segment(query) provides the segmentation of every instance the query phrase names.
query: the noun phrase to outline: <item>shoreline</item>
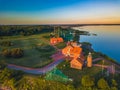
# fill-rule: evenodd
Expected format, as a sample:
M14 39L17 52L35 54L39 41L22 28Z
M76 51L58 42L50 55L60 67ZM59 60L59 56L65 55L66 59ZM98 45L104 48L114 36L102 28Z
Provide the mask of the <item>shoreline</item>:
M94 35L89 36L89 37L81 35L80 41L83 42L90 42L95 50L98 52L103 52L101 53L105 54L111 58L113 58L115 60L120 63L119 54L120 51L119 46L120 44L119 39L120 39L119 35L119 31L118 31L120 27L118 26L88 26L86 27L86 26L82 28L84 29L80 29L81 31L84 30L82 31L87 31L91 33L95 33L97 34L96 38ZM79 29L79 27L77 28Z

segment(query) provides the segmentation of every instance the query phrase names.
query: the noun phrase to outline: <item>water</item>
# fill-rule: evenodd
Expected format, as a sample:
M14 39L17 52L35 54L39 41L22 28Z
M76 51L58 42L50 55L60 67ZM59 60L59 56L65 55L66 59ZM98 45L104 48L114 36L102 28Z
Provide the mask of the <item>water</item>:
M92 47L93 47L95 51L101 52L105 54L119 62L120 62L120 26L115 26L111 25L113 26L85 26L81 28L80 27L76 27L79 28L81 30L85 31L89 31L90 33L94 33L98 35L96 36L81 36L80 41L83 42L88 42L92 43Z

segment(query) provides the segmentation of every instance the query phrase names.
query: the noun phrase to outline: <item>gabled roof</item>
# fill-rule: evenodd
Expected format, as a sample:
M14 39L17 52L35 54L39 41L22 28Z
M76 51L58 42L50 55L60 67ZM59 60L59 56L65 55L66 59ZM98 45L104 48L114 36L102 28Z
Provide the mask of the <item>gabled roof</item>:
M80 58L75 59L82 64L84 64L84 61Z

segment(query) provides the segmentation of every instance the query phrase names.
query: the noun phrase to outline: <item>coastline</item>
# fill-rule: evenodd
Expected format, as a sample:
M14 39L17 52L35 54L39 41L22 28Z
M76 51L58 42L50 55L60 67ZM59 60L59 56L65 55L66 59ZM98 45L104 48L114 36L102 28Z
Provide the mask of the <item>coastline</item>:
M120 30L120 25L116 26L112 25L113 26L107 26L103 25L105 26L83 26L83 29L80 29L82 31L88 31L88 32L97 34L97 36L94 35L88 36L81 35L80 42L90 42L92 45L95 51L96 50L98 52L102 52L102 53L107 55L108 56L112 58L118 62L120 63L120 58L119 60L120 56L119 54L120 50L119 46L120 44L120 40L119 42L120 38L119 36ZM79 29L79 27L77 28Z

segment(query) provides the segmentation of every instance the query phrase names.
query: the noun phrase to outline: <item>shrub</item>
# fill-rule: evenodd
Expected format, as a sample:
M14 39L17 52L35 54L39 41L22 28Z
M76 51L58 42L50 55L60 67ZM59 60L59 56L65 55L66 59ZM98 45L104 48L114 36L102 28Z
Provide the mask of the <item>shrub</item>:
M3 50L2 53L3 56L8 57L19 58L23 56L24 55L24 51L22 49L18 48L16 48L9 50L7 49Z
M81 80L81 84L85 87L90 87L94 86L94 80L88 75L84 75L86 76L83 76Z
M23 50L19 48L15 48L11 50L11 57L18 58L22 57L24 54Z
M6 57L10 57L11 55L11 54L10 50L6 49L5 48L2 52L2 55Z
M3 46L12 46L12 42L8 41L2 41L1 43L0 41L0 45Z
M100 78L102 79L99 79L97 83L98 87L98 88L106 90L109 90L109 86L107 82L104 78Z

